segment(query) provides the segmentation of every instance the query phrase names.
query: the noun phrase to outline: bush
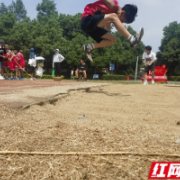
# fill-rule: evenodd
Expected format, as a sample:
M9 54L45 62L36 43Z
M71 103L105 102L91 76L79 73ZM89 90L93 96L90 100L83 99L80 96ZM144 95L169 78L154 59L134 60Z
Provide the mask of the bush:
M169 76L168 79L170 81L180 81L180 76Z
M103 75L103 80L126 80L127 76L125 75ZM132 75L128 76L130 77L130 80L134 80L135 77Z
M48 75L44 74L41 79L53 79L52 76L53 75ZM25 78L29 78L31 77L27 74L24 74L23 77ZM64 76L62 76L63 78L64 80Z

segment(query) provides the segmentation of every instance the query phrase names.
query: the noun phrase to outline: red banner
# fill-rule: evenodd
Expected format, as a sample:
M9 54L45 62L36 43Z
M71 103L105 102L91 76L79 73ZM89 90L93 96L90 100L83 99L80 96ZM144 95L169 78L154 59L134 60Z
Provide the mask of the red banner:
M164 76L166 73L167 71L168 70L159 66L158 66L156 67L155 68L155 76Z

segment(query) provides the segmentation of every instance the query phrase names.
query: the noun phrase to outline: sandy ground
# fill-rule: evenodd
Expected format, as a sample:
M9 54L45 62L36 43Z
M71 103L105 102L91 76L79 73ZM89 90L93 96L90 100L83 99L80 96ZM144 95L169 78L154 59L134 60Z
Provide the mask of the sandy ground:
M129 155L85 156L75 156L29 155L0 155L0 179L3 180L103 180L147 180L152 161L180 161L180 158L166 156L166 154L180 154L180 143L176 143L180 138L180 87L169 87L162 85L147 86L137 85L128 85L114 84L103 87L94 87L88 90L73 91L66 97L53 104L46 104L42 106L35 105L26 110L16 110L8 108L2 105L0 109L0 151L63 152L115 152L120 151L129 153ZM141 155L145 153L158 153L165 156L155 156ZM133 155L130 153L136 153L140 155Z
M39 102L59 96L66 94L69 89L76 89L97 86L99 86L103 83L90 83L82 82L70 81L66 81L40 80L32 81L28 80L22 81L12 81L8 80L10 81L0 81L0 104L2 104L6 106L7 107L15 109L19 109L24 106L35 102ZM105 85L105 83L102 84Z

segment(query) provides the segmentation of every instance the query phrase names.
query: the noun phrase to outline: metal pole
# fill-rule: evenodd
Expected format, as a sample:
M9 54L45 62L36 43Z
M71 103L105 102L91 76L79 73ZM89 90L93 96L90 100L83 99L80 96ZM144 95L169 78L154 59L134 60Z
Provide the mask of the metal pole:
M136 65L135 74L135 82L137 79L138 69L138 65L139 57L137 57Z

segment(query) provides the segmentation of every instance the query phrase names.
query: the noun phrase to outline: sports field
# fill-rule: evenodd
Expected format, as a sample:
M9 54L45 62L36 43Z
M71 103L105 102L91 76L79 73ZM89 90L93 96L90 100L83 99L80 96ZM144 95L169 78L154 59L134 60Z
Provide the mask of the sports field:
M1 91L0 98L0 180L89 180L147 180L152 161L180 161L180 87L171 85L154 85L144 86L140 84L85 83L40 81L32 82L27 81L24 83L18 82L13 87L7 86L2 91L2 86L0 86ZM30 108L21 110L27 104L31 104ZM44 101L58 97L59 100L51 101ZM42 102L37 105L31 105L35 102ZM23 89L21 84L25 84Z

